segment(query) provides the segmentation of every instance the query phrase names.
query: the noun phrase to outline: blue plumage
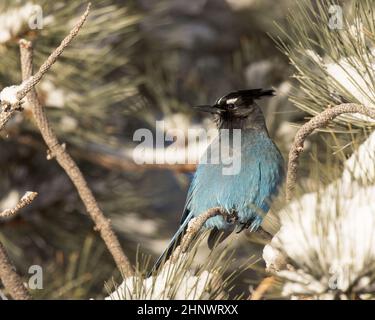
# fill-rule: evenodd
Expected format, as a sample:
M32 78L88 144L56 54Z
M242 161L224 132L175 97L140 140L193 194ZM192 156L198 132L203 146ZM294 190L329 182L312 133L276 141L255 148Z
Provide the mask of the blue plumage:
M283 177L283 160L280 153L266 132L250 129L243 129L241 136L241 168L239 173L234 175L222 175L222 164L201 164L197 169L196 174L192 182L189 190L185 209L187 214L185 219L197 216L211 208L216 207L222 207L228 211L234 210L237 214L239 219L237 223L244 224L251 222L250 229L255 231L262 222L262 217L268 212L270 205L271 197L275 195L278 187L282 181ZM222 216L217 216L210 219L206 222L206 228L226 229L230 226L225 222ZM208 152L217 145L214 141L210 146Z
M199 164L189 189L180 227L171 241L167 249L155 264L154 269L161 263L163 257L168 257L186 229L187 223L193 218L214 207L221 207L230 212L235 212L238 218L236 222L240 229L247 228L255 232L261 224L264 216L269 210L272 198L276 195L284 177L284 161L277 147L269 137L262 112L254 100L266 96L274 95L272 90L252 89L233 92L217 100L214 106L198 106L200 110L214 114L219 131L218 137L208 147L203 159L210 159L210 155L215 153L221 146L223 135L239 129L241 133L241 146L240 150L231 149L232 153L232 160L240 160L240 170L235 174L223 174L223 163L214 164L209 162ZM205 227L215 230L224 230L234 227L221 216L215 216L206 222Z

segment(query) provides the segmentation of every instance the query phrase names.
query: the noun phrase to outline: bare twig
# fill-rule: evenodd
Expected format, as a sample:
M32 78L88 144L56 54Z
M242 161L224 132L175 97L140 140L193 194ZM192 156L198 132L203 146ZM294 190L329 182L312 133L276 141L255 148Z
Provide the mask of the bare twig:
M35 199L38 194L35 192L26 192L23 197L22 197L14 208L3 210L5 211L0 212L0 218L9 217L13 216L14 215L20 210L29 204Z
M288 169L287 173L286 190L286 199L290 200L292 197L296 182L299 156L303 152L305 139L316 129L326 126L327 124L338 116L348 113L358 113L369 117L375 120L375 110L353 103L348 103L335 106L327 109L321 113L315 116L302 126L298 131L296 135L292 146L289 153Z
M26 97L31 107L35 121L49 149L51 154L65 171L75 186L90 216L95 224L95 228L100 234L113 257L119 270L123 272L126 277L133 275L133 270L129 261L124 253L116 236L112 229L110 220L105 217L98 204L84 177L75 162L64 148L59 142L49 123L43 108L38 99L35 89L32 89ZM31 76L32 68L32 44L24 40L20 42L22 71L23 77L25 80Z
M220 207L215 207L208 210L197 217L194 218L189 222L187 230L181 241L181 244L176 248L171 256L170 260L173 262L177 261L181 254L187 251L195 236L200 230L203 226L207 220L218 215L222 215L224 219L236 219L236 217L230 216L226 210Z
M270 276L263 279L256 289L254 290L249 299L250 300L260 300L265 294L274 284L276 280L274 276Z
M1 280L5 287L9 292L13 299L22 300L30 300L31 298L27 290L23 284L22 280L16 272L7 254L5 249L0 242L0 276Z
M119 269L124 272L125 276L134 274L127 258L124 254L116 237L111 228L109 220L105 218L98 206L82 174L71 157L65 151L63 147L59 144L57 139L50 127L43 109L38 100L36 92L34 87L55 62L65 49L78 33L86 19L90 8L90 3L85 12L67 37L62 41L60 45L49 57L42 65L36 74L32 77L32 48L31 43L24 40L20 41L22 72L23 83L19 86L14 86L3 89L2 96L6 97L5 101L1 100L0 125L0 131L15 112L20 109L22 99L28 94L28 99L33 108L33 113L38 126L47 144L59 163L65 170L76 187L88 211L95 223L97 228L114 258ZM15 271L3 246L0 242L0 277L4 285L14 299L20 299L24 300L31 299L31 297L23 284L21 279ZM31 202L35 197L37 193L27 193L20 201L15 208L3 211L0 216L10 216Z
M31 297L23 284L22 280L15 270L8 256L4 247L0 241L0 277L5 287L9 292L12 298L19 300L27 300L31 299ZM32 192L27 192L13 209L8 209L0 213L0 217L6 217L11 216L18 212L22 208L31 203L38 193Z
M6 124L18 109L16 107L12 106L11 107L7 109L5 107L3 111L0 109L0 132Z
M42 65L34 76L30 76L26 78L23 78L23 83L18 86L14 86L4 89L12 89L16 90L15 95L16 101L1 101L1 105L3 110L0 110L0 132L6 124L16 111L22 110L21 105L21 101L31 89L35 87L40 81L44 75L52 66L57 60L64 50L71 42L76 36L86 20L92 3L89 3L86 10L77 23L73 28L69 34L65 37L61 43L58 48L56 48Z
M21 102L18 100L16 96L18 91L20 90L21 86L11 86L3 89L0 93L0 132L6 124L14 114L16 111L20 111L22 110L21 106Z
M77 35L82 27L88 16L90 10L91 4L90 2L87 6L86 10L79 20L67 36L63 39L61 43L51 54L35 74L23 79L24 81L21 90L17 94L17 98L20 100L26 96L26 95L40 81L44 75L51 67L57 60L60 55L62 54L65 49Z
M0 241L0 277L5 287L9 292L12 298L19 300L28 300L32 298L23 284L22 280L15 270L8 256L4 247ZM37 195L37 192L27 192L13 209L8 209L0 213L0 217L7 217L11 216L15 214L21 209L29 204L34 200Z

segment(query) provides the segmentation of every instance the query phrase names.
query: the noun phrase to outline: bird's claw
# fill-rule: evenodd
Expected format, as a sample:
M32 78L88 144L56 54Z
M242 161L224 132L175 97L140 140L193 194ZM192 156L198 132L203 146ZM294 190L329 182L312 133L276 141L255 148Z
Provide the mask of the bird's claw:
M237 213L236 210L232 209L228 212L226 212L226 216L225 219L228 224L234 224L238 219Z
M248 222L244 223L239 223L240 225L240 227L238 231L236 231L237 234L241 232L245 229L249 228L251 224L251 222Z

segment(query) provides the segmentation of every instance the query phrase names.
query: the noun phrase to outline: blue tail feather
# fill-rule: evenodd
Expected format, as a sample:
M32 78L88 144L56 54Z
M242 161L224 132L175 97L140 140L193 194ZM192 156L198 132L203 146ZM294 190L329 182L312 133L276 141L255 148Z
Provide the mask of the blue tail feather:
M149 276L151 276L153 272L155 272L159 268L163 261L167 261L173 252L174 250L179 244L187 228L188 224L192 217L192 216L191 212L184 220L181 224L179 228L169 243L167 247L155 263L148 275Z

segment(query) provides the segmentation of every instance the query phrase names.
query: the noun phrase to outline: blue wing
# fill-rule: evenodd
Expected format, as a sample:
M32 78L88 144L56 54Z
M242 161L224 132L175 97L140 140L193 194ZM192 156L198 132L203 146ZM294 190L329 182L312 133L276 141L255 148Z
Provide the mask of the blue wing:
M277 193L278 188L282 181L284 176L284 169L282 156L272 141L266 134L255 132L256 137L248 134L244 136L242 143L240 154L237 155L241 164L241 168L239 174L229 175L223 174L223 168L222 164L201 164L198 168L191 186L189 192L185 208L185 213L184 218L198 215L213 207L219 206L224 208L228 211L233 210L237 211L241 223L246 223L254 219L254 228L258 227L262 221L263 216L268 212L271 198ZM215 227L219 229L225 229L229 226L220 215L208 220L205 226L210 228ZM207 151L209 153L218 146L214 141Z

